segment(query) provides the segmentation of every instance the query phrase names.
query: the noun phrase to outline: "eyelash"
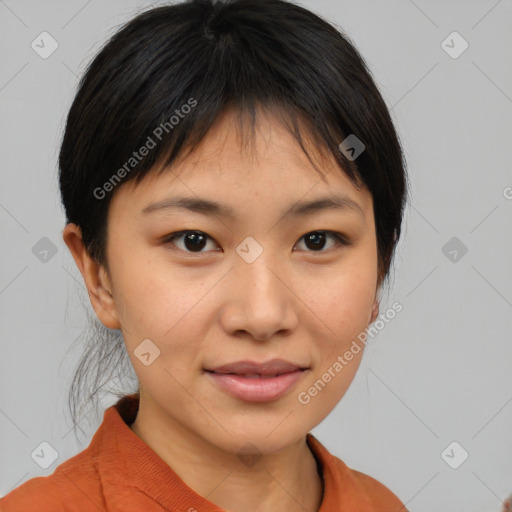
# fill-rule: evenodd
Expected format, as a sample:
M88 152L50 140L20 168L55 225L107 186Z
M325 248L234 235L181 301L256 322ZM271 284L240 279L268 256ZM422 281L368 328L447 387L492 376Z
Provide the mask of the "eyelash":
M350 245L350 243L345 236L340 233L334 231L324 230L314 230L316 231L311 231L300 237L299 241L303 240L307 235L317 233L324 233L333 237L337 242L338 246L346 246ZM204 232L197 230L181 230L183 231L176 232L169 235L163 239L163 243L166 244L171 243L178 238L190 233L195 233L205 235L208 239L213 241L217 244L215 240ZM200 254L205 253L210 251L190 251L183 249L177 248L177 249L189 254ZM316 251L309 250L305 252L316 253L326 253L336 248L337 246L331 248L326 250L323 249Z

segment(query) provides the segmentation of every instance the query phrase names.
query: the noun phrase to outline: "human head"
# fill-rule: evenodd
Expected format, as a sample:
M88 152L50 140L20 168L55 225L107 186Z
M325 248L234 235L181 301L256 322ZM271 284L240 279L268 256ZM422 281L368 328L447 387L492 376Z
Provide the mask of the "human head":
M141 183L156 169L163 173L194 152L223 113L230 111L238 114L241 131L247 118L253 135L260 111L271 112L280 119L308 155L306 139L334 159L343 173L360 189L368 190L372 196L378 256L378 286L382 285L389 273L393 252L400 235L406 188L405 167L398 137L385 104L363 60L348 37L311 12L297 5L280 0L236 0L232 1L195 0L150 10L137 16L111 38L91 63L82 79L68 117L59 159L61 191L67 222L79 226L84 244L93 259L109 273L107 253L109 207L116 193L131 182ZM355 135L365 146L364 151L352 162L338 146L350 135ZM146 155L130 163L134 151L153 145Z

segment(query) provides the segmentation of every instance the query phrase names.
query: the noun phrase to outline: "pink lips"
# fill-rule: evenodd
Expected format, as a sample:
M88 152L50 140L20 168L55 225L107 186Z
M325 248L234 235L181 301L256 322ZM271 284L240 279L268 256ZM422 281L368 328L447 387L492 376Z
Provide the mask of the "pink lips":
M257 363L250 361L240 361L220 366L206 371L208 376L222 389L231 395L246 401L257 402L276 400L288 392L302 376L307 369L279 358L261 363Z

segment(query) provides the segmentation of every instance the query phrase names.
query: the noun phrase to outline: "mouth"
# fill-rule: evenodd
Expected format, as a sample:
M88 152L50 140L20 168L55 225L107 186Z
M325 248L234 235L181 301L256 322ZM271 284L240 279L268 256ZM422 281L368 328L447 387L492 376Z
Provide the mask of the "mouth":
M310 368L282 360L276 359L262 363L256 363L249 361L241 361L225 365L212 369L204 369L207 375L217 387L231 396L247 402L265 402L277 400L285 395L290 391Z

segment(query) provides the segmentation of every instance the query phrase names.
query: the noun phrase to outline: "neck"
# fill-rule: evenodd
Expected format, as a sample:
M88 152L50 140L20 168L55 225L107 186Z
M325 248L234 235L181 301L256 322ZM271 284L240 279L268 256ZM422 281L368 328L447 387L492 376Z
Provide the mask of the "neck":
M257 461L247 461L243 465L237 454L227 453L182 426L175 423L168 417L159 417L141 406L136 419L130 427L132 431L155 451L172 469L190 489L224 510L231 512L274 512L279 509L289 512L317 512L321 504L323 492L322 479L318 471L317 462L306 441L306 436L276 453L262 455Z

